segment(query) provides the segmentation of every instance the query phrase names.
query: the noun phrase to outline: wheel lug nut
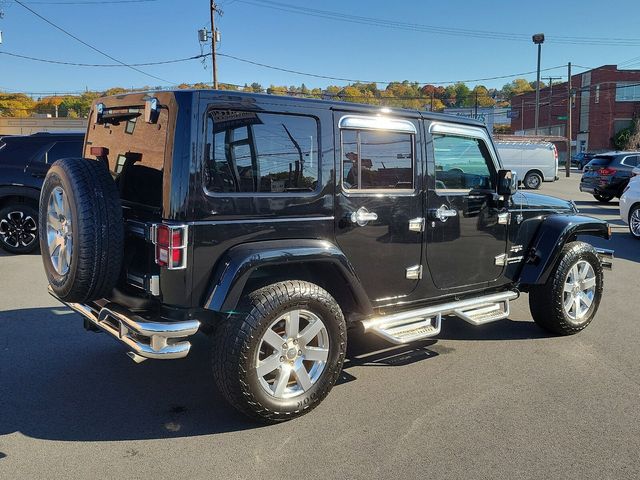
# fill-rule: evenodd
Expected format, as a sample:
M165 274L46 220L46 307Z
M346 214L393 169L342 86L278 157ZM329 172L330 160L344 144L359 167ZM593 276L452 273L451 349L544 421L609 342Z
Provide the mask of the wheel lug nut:
M298 352L299 357L300 356L302 355L302 351L300 349Z
M286 357L282 356L280 358L280 362L284 362L285 358Z
M289 348L288 347L288 344L286 343L284 343L282 348L285 349Z
M298 344L298 340L296 339L294 339L293 342L293 344L297 345Z

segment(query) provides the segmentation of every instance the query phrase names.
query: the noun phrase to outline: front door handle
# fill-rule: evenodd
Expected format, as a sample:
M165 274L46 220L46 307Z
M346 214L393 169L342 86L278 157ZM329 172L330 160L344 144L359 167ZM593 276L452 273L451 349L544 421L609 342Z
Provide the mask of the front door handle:
M374 212L369 212L365 207L361 207L355 212L350 215L350 219L353 224L357 224L359 226L366 226L369 222L374 221L378 219L378 215Z
M448 209L446 205L442 205L441 207L436 210L431 211L434 218L439 220L442 222L446 222L449 218L456 217L458 214L457 210L453 209Z

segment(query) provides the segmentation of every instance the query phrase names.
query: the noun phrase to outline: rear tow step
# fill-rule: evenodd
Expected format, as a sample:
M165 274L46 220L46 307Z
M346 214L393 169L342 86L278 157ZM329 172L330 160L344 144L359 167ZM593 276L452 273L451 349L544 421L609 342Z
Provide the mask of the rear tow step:
M473 325L480 325L506 318L510 315L509 302L519 297L518 291L508 291L479 297L446 303L404 312L376 317L362 321L365 332L373 333L395 344L405 344L429 338L439 334L441 329L442 316L452 314Z

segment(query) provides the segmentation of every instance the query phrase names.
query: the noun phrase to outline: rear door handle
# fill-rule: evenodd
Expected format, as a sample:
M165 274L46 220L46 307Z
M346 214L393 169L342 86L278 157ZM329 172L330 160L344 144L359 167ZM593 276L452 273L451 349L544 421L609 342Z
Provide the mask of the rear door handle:
M359 226L366 226L369 222L378 220L378 215L374 212L369 212L365 207L361 207L355 212L350 215L350 219L353 224L357 224Z

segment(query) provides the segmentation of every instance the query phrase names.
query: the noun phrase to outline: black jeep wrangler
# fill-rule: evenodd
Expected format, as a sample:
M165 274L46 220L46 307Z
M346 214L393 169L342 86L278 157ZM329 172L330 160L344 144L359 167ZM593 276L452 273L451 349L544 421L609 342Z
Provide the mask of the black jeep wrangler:
M40 199L41 248L52 295L84 316L87 328L104 330L126 345L132 360L184 358L190 351L189 337L201 330L211 336L214 380L230 403L245 414L270 422L286 420L308 412L328 394L340 374L346 350L348 327L361 328L398 345L438 335L443 317L453 314L476 326L509 317L509 302L528 291L532 317L545 330L562 335L577 333L595 317L603 291L603 268L610 268L613 254L577 240L579 234L610 238L608 224L579 214L572 202L518 191L513 173L503 170L486 127L476 121L431 113L322 101L219 91L179 91L117 96L97 100L92 110L82 158L60 159L48 172Z

